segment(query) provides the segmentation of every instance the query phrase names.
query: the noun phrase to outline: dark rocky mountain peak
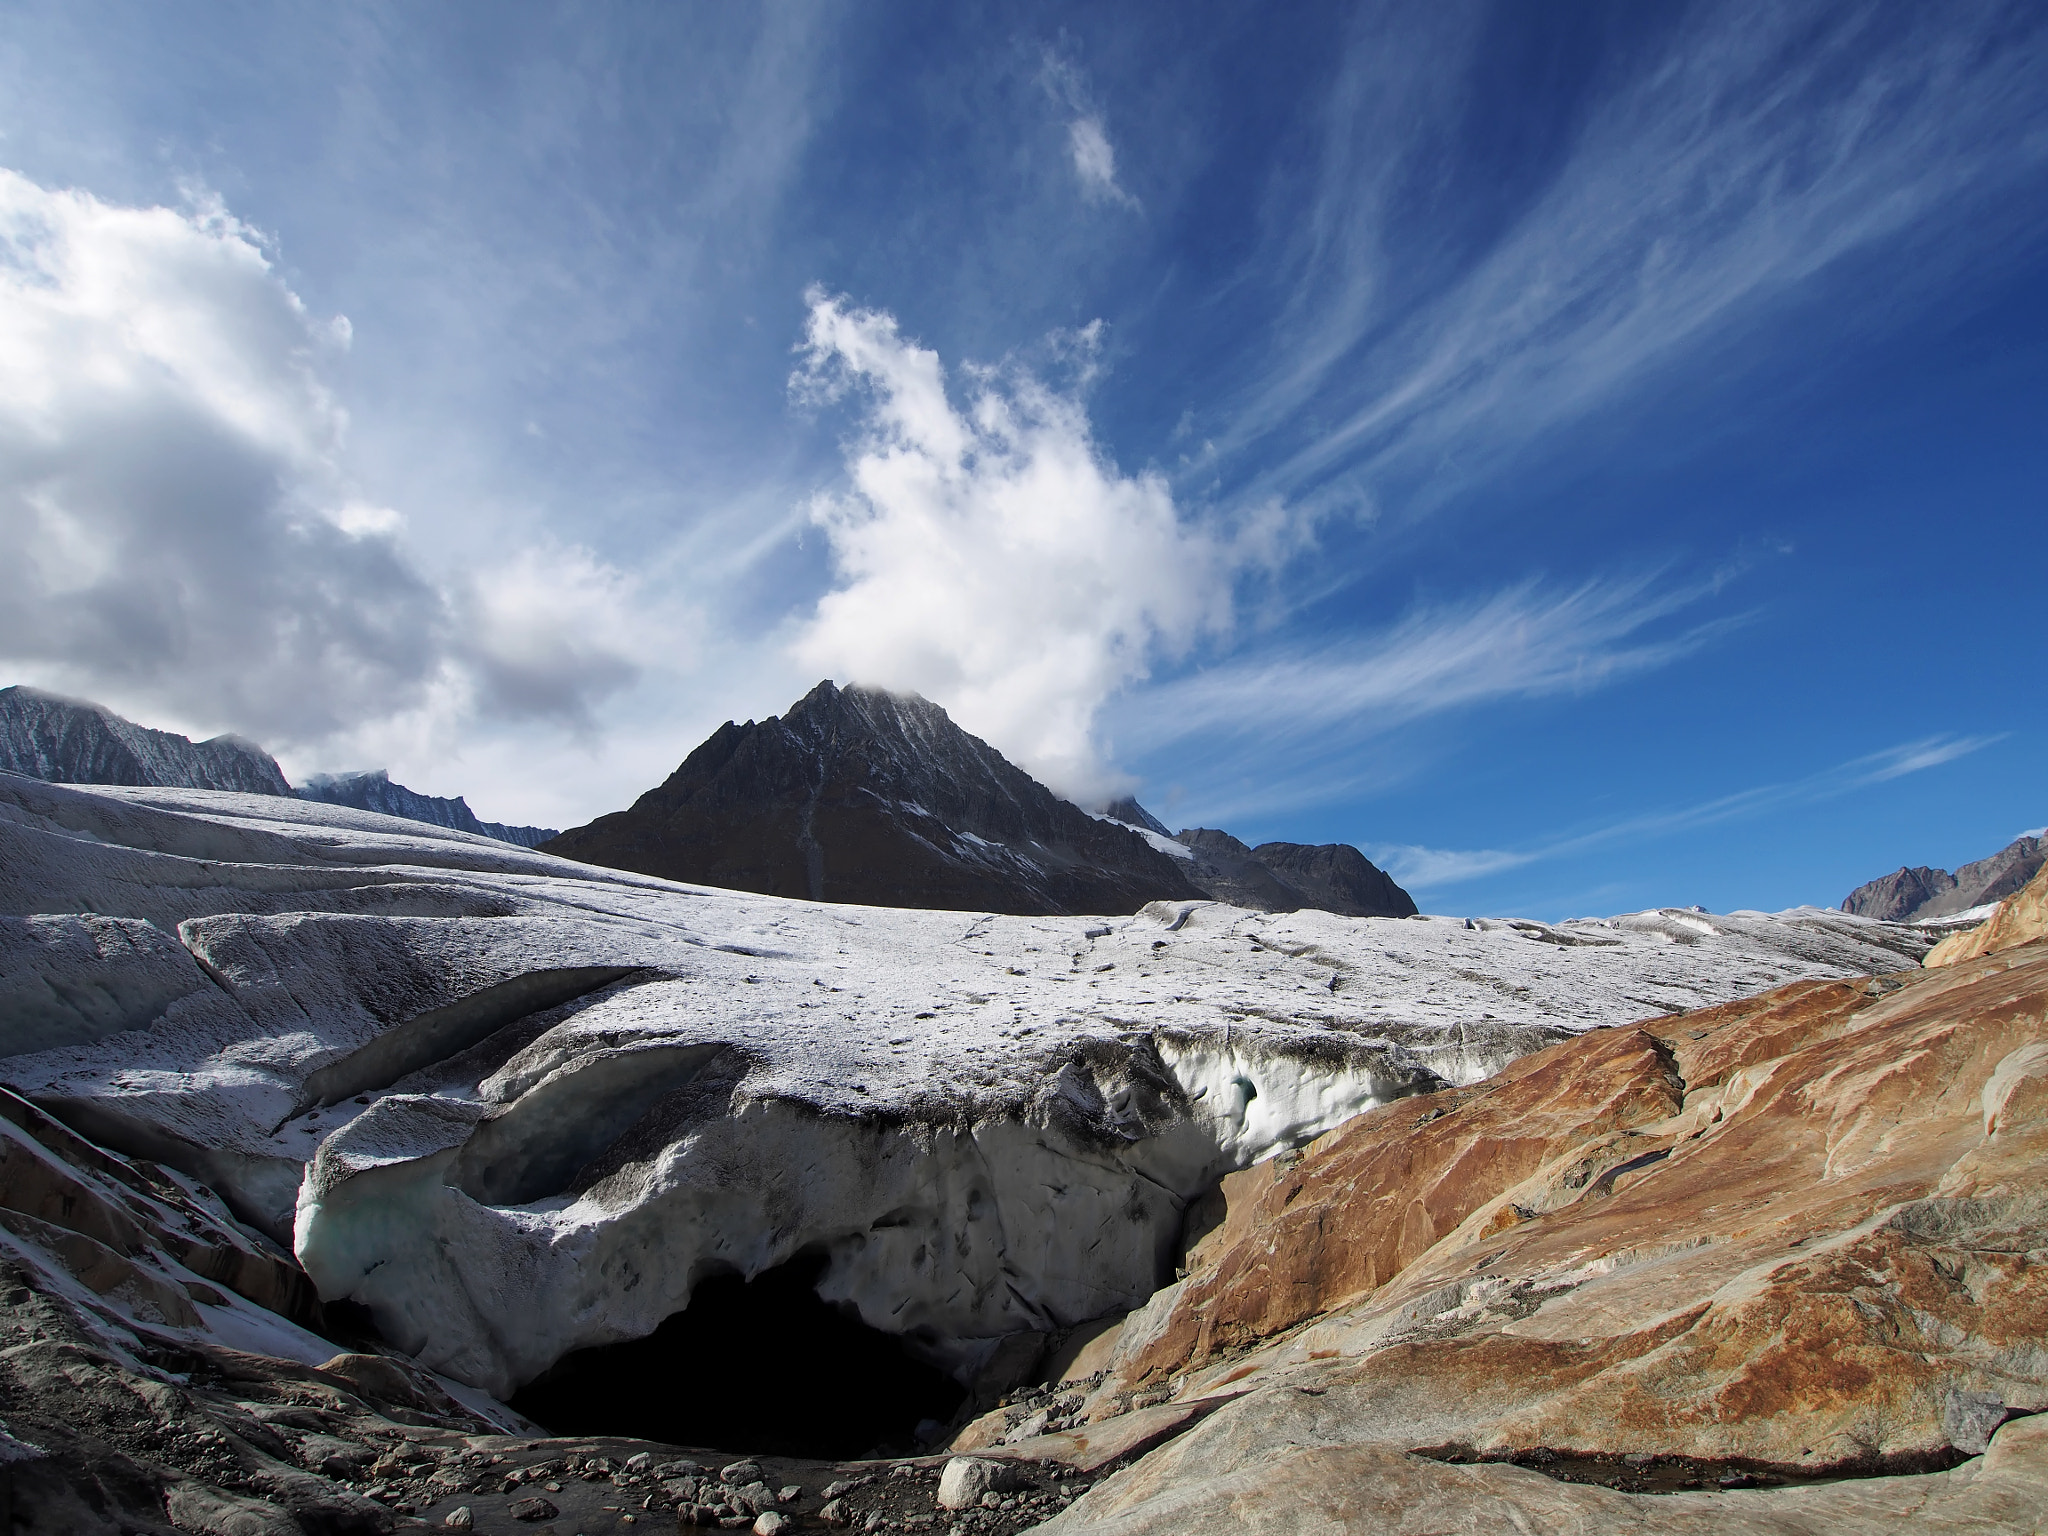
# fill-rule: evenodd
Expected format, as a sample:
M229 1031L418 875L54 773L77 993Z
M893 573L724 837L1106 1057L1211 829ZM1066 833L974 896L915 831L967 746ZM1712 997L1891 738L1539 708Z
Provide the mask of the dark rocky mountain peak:
M1175 839L1193 851L1188 877L1215 899L1253 910L1281 912L1318 904L1304 900L1303 895L1256 858L1252 849L1227 832L1211 828L1190 828L1177 833Z
M1903 868L1858 887L1843 900L1841 910L1885 921L1921 921L1947 917L2000 900L2025 886L2048 860L2048 838L2032 835L2020 837L1988 858L1965 864L1954 872L1923 866Z
M1844 911L1885 921L1905 921L1927 903L1955 888L1956 882L1951 872L1926 866L1906 867L1856 888L1841 904Z
M288 796L293 792L275 761L256 744L229 734L195 742L184 736L140 726L99 705L23 686L0 689L0 770L58 783L193 788Z
M1132 796L1126 795L1110 803L1101 814L1111 819L1151 831L1161 836L1171 837L1172 833L1165 824L1149 812Z
M512 825L480 821L461 796L449 798L424 795L389 780L387 769L373 771L315 775L294 791L300 799L356 808L405 818L487 837L525 847L534 847L560 834L555 829Z
M1419 910L1410 895L1389 876L1365 858L1361 851L1349 844L1305 845L1283 842L1267 842L1252 849L1253 857L1304 896L1303 905L1356 916L1410 916Z
M1350 844L1306 845L1273 841L1253 847L1218 829L1192 827L1175 835L1196 855L1189 877L1218 899L1261 910L1280 911L1313 908L1354 916L1409 916L1418 910L1408 893Z
M1179 860L1158 850L1140 833L1090 815L1055 795L924 698L825 681L779 718L722 725L662 784L625 809L545 843L544 852L683 881L815 900L1025 914L1121 913L1155 899L1201 899Z

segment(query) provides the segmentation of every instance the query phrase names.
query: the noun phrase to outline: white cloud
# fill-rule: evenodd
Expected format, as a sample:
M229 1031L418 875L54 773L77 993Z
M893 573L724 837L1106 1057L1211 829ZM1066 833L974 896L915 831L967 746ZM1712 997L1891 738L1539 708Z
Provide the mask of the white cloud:
M1115 201L1130 207L1137 207L1136 199L1121 187L1117 181L1114 149L1109 140L1102 120L1098 115L1088 114L1076 118L1069 124L1069 147L1074 167L1085 194L1094 199Z
M1085 197L1092 201L1110 201L1132 209L1139 208L1138 200L1118 182L1115 149L1109 137L1103 112L1095 103L1085 77L1077 65L1048 52L1040 78L1047 93L1060 108L1069 113L1067 143L1071 161Z
M2006 36L2011 16L1996 6L1940 6L1911 11L1739 4L1697 8L1674 26L1665 50L1591 105L1540 191L1479 250L1411 249L1406 204L1471 112L1466 63L1484 45L1476 11L1422 7L1403 22L1361 21L1326 106L1315 196L1258 260L1296 282L1264 369L1231 416L1225 452L1262 442L1274 459L1251 481L1251 493L1356 495L1354 480L1396 481L1423 506L1499 469L1502 457L1593 409L1851 255L1897 240L1947 207L2030 171L2048 152L2041 126L2038 50ZM1900 259L1895 280L1906 283L1976 248L1945 241ZM1446 60L1443 69L1414 70L1418 55Z
M1481 601L1418 609L1387 631L1330 645L1255 653L1151 688L1119 716L1119 739L1142 749L1209 731L1258 739L1325 734L1332 728L1379 733L1423 716L1505 697L1584 692L1667 664L1697 649L1730 621L1723 620L1660 639L1641 638L1642 630L1700 600L1704 590L1664 587L1645 577L1591 581L1557 592L1531 579Z
M1419 891L1444 887L1530 864L1618 843L1624 844L1744 819L1787 807L1823 802L1869 786L1944 765L2004 739L2002 735L1938 736L1902 743L1841 763L1794 781L1757 786L1672 810L1646 813L1576 833L1554 837L1520 850L1446 850L1406 845L1379 845L1366 850L1403 884Z
M677 625L660 621L640 599L637 582L580 546L524 548L481 570L456 597L461 637L453 649L474 679L476 707L484 714L547 717L588 731L592 702L627 685L638 670L633 657L657 654L671 665L691 647Z
M347 421L322 375L350 337L345 319L317 320L278 275L259 235L203 196L187 211L114 206L81 191L52 191L0 169L0 669L97 699L157 724L242 731L280 749L346 738L369 722L427 712L573 720L632 671L618 616L626 587L587 555L489 550L443 581L422 570L400 541L407 518L352 486L343 456Z
M1539 854L1498 850L1443 850L1414 845L1376 845L1371 852L1375 862L1409 891L1427 891L1514 869L1537 860Z
M924 693L1055 788L1086 799L1116 787L1093 738L1097 710L1114 691L1146 675L1155 657L1176 655L1230 623L1232 578L1255 558L1249 545L1182 520L1160 475L1121 473L1095 442L1081 401L1018 369L966 369L956 402L937 354L901 337L894 318L812 290L797 394L815 401L858 390L862 428L846 447L849 491L815 501L811 515L830 540L837 580L794 642L795 654L808 665L841 678ZM1085 352L1091 333L1069 340Z

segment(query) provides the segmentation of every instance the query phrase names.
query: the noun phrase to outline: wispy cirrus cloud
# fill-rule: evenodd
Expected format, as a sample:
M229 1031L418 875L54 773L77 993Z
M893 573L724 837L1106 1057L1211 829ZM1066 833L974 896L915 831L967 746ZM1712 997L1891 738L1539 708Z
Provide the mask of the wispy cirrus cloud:
M1360 30L1325 110L1320 176L1307 217L1294 216L1257 259L1291 275L1291 292L1262 370L1214 441L1222 454L1258 448L1243 494L1398 501L1417 510L1470 483L1537 436L1574 420L1727 330L1739 317L1850 256L1900 239L1941 209L1990 193L2048 158L2048 100L2037 84L2048 53L2039 13L1986 2L1914 9L1845 6L1824 14L1781 5L1699 7L1667 34L1658 55L1616 72L1531 198L1503 214L1489 237L1460 239L1403 213L1475 107L1474 72L1455 68L1390 77L1390 63L1417 54L1470 60L1478 47L1473 14L1426 12L1392 40L1382 17ZM1903 282L1942 264L1936 248L1900 270Z
M1218 732L1272 741L1340 731L1352 736L1384 732L1419 718L1506 697L1585 692L1663 666L1693 652L1742 618L1724 617L1696 623L1673 634L1651 635L1652 627L1693 607L1713 589L1706 585L1680 586L1653 574L1591 580L1561 590L1531 578L1482 600L1418 608L1389 629L1320 646L1261 651L1152 687L1119 714L1119 744L1140 751L1203 733Z
M1108 201L1135 210L1140 203L1118 182L1116 152L1108 134L1105 117L1079 67L1069 61L1048 53L1040 81L1057 106L1068 114L1067 146L1071 162L1085 197L1092 201Z
M1901 743L1843 762L1797 780L1759 786L1671 810L1643 813L1601 826L1542 840L1520 849L1451 850L1399 844L1376 845L1365 850L1406 887L1422 891L1440 889L1501 872L1606 846L1645 840L1757 816L1798 805L1815 803L1952 762L2005 739L2003 734L1936 736Z

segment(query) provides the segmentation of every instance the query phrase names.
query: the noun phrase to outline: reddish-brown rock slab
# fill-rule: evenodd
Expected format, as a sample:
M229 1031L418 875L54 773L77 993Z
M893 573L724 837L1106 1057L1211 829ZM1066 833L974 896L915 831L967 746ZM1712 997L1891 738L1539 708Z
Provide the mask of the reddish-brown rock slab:
M1407 1451L1444 1446L1496 1457L1538 1451L1757 1463L1800 1476L1945 1467L2021 1434L2018 1417L2048 1406L2048 947L2037 942L1898 981L1799 983L1742 1003L1575 1038L1469 1090L1376 1109L1318 1140L1293 1167L1265 1166L1232 1181L1227 1219L1191 1255L1191 1273L1125 1324L1110 1377L1089 1403L1097 1424L1128 1405L1241 1391L1249 1396L1138 1466L1190 1465L1236 1508L1271 1480L1187 1460L1229 1433L1283 1461L1319 1444L1328 1465L1395 1467L1430 1499L1505 1487L1563 1487L1507 1467L1409 1466ZM1289 1529L1410 1529L1362 1510L1305 1516ZM1971 1479L1960 1470L1896 1480L1901 1488L1963 1488ZM1264 1529L1248 1503L1225 1529ZM1663 1497L1644 1507L1673 1514L1690 1506Z

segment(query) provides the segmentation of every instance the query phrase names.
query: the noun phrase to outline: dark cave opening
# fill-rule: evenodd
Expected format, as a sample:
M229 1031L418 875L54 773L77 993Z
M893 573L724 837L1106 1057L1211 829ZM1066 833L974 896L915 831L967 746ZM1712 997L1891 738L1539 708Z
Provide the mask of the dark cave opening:
M748 1281L729 1273L700 1280L687 1310L671 1315L647 1338L572 1352L512 1398L510 1405L556 1435L617 1435L724 1451L824 1459L857 1457L872 1450L905 1455L918 1449L914 1434L921 1420L949 1421L966 1394L944 1371L911 1357L900 1338L883 1333L818 1297L814 1288L827 1263L823 1255L799 1256Z

